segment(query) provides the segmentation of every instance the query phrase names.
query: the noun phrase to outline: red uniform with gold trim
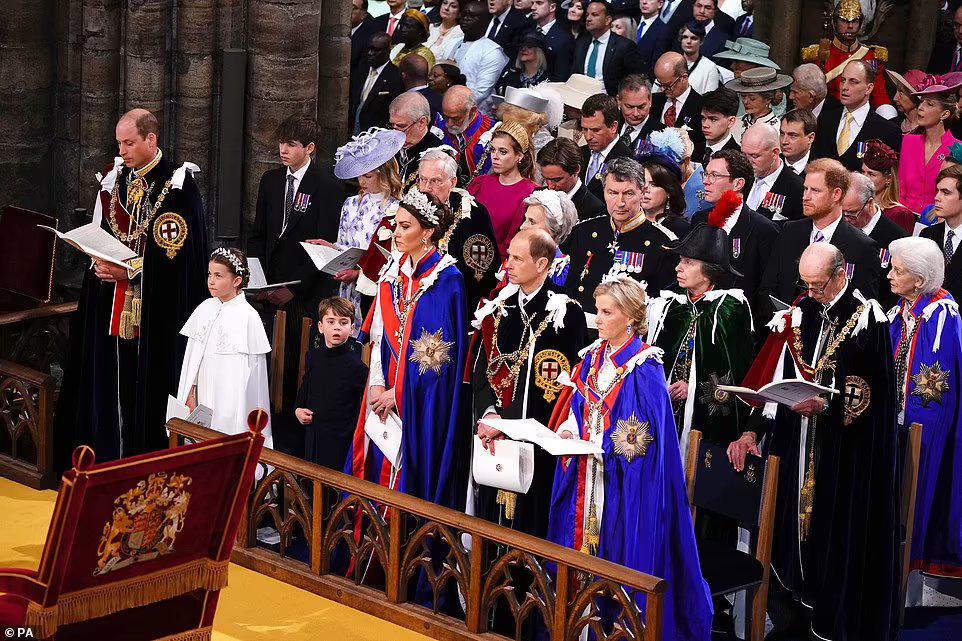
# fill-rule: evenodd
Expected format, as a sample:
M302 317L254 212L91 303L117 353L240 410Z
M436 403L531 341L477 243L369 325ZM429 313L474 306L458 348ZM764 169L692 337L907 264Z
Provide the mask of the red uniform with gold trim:
M873 65L876 70L876 79L870 101L874 110L883 105L893 105L886 88L885 64L888 60L888 49L881 46L865 45L858 41L848 47L835 38L830 40L824 38L820 43L805 47L802 51L802 62L818 64L826 74L829 94L838 99L840 98L840 76L849 60L863 60Z

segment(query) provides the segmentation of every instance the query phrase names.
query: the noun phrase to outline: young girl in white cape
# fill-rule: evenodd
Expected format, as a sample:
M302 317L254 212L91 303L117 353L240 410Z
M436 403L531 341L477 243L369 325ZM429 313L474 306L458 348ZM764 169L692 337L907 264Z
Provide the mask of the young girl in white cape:
M199 405L210 408L213 414L211 428L226 434L238 434L248 431L247 416L256 408L270 409L266 355L271 348L261 321L256 311L247 301L243 291L249 280L250 273L244 253L235 248L219 248L211 254L208 270L208 288L212 296L195 309L181 331L188 339L176 398L192 411ZM269 425L264 431L265 447L272 447L272 433Z

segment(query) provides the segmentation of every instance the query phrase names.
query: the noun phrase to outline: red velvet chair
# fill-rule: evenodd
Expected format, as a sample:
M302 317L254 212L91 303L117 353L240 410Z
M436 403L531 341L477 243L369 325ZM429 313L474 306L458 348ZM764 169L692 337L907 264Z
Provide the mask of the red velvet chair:
M0 569L0 626L31 627L38 637L60 641L99 639L209 641L219 592L226 586L229 560L264 441L261 431L267 421L256 411L252 413L250 432L102 464L94 464L94 451L82 445L73 454L74 468L64 474L38 570Z

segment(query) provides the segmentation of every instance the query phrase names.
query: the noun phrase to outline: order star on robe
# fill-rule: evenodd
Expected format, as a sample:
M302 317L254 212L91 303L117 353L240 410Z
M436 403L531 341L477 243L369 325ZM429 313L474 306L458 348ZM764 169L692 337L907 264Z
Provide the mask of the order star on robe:
M962 373L962 326L957 302L943 289L937 292L920 296L910 308L904 300L889 313L892 341L895 352L896 383L899 387L900 437L904 442L906 429L914 423L923 425L911 568L940 576L962 577L962 391L959 378Z
M459 434L457 421L460 398L460 377L467 357L467 325L463 279L452 257L434 250L419 261L410 275L395 261L390 263L378 286L377 298L365 324L364 333L380 344L380 372L387 386L395 392L396 410L403 426L401 470L394 470L390 462L366 437L364 427L368 411L367 390L361 405L362 409L348 456L345 472L447 507L456 506L458 493L463 497L463 487L454 487L452 480L458 456L463 450L466 434ZM378 362L372 357L372 370Z
M610 357L604 357L609 345L600 340L585 351L585 359L577 366L553 416L551 426L556 431L571 430L579 439L600 441L605 453L600 457L572 457L559 459L553 485L548 538L552 541L667 580L664 604L664 641L681 641L709 639L713 612L711 596L700 569L677 436L661 361L661 349L648 346L635 336ZM615 614L602 605L601 615L609 626ZM636 597L642 612L646 608L643 594Z

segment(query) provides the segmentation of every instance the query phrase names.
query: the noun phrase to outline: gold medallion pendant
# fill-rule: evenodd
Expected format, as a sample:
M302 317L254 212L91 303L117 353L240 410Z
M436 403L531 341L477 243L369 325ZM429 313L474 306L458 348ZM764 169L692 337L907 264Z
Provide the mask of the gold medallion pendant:
M910 396L917 396L921 398L923 408L928 408L932 402L942 404L942 398L949 390L949 381L950 371L942 369L940 363L936 362L931 367L921 363L919 372L911 378L916 385Z
M184 218L174 212L165 212L156 219L153 228L154 239L158 246L165 250L168 258L173 259L184 244L188 235L187 223Z
M845 383L843 395L844 415L843 425L848 426L869 407L871 398L871 390L866 380L857 376L847 376Z
M426 329L422 328L421 336L411 343L412 350L410 361L419 364L419 373L423 375L429 370L439 375L442 368L451 362L451 349L454 345L453 341L444 341L441 328L433 333L428 333Z
M615 453L625 458L630 463L635 457L644 457L647 453L648 446L655 442L650 432L649 422L640 423L633 413L628 420L620 420L611 438Z
M474 234L468 238L464 246L463 258L466 264L473 269L476 280L480 281L483 278L484 272L488 270L494 262L495 250L493 243L489 238L481 234Z
M570 363L564 354L557 350L543 350L535 355L533 366L536 386L544 390L544 400L548 402L554 401L563 386L557 380L562 371L570 375L571 370Z

